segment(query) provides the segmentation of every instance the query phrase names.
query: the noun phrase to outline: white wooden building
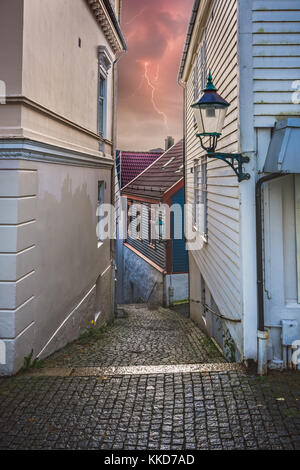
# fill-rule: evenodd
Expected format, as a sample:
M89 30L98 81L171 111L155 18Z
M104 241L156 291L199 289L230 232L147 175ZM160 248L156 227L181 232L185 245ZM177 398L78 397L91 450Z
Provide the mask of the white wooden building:
M179 83L184 87L185 103L185 134L186 140L185 157L186 201L189 207L186 219L186 228L198 243L189 244L191 316L215 338L231 360L258 360L258 311L256 244L257 237L255 193L257 180L264 176L265 158L276 158L276 148L283 154L294 152L292 161L299 159L300 138L297 146L300 118L300 50L300 0L283 1L229 0L195 0L179 73ZM289 175L262 185L263 223L264 318L268 339L268 362L270 366L282 366L285 362L285 350L282 346L283 320L292 320L294 334L300 339L300 266L297 262L297 242L300 236L300 221L296 206L299 201L300 183L292 164ZM239 152L251 159L245 168L252 178L239 183L232 169L225 163L217 159L207 158L196 135L197 131L191 105L198 100L205 85L209 69L219 94L230 103L222 134L216 150L231 153ZM272 139L276 127L283 135L284 142L276 147Z

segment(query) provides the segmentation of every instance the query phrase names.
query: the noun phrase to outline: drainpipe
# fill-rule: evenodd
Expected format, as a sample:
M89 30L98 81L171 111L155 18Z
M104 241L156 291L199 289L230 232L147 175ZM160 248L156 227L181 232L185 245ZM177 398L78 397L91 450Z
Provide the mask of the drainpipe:
M116 122L117 112L117 99L118 77L117 64L120 59L127 51L127 46L118 56L113 63L113 109L112 132L112 153L114 161L114 164L111 171L111 203L114 207L115 203L115 194L116 160L117 138L117 126ZM117 303L116 290L117 286L116 277L116 241L112 238L110 242L110 246L112 263L112 297L111 301L112 309L112 315L114 316L117 311ZM114 228L118 234L117 227Z
M256 252L257 264L257 287L258 309L258 330L257 334L258 342L258 348L257 352L258 358L258 374L262 376L267 374L267 357L269 333L265 328L264 309L264 296L263 249L263 232L262 209L262 188L264 184L275 179L285 176L285 174L277 173L273 173L259 179L256 184L256 231L257 243L256 247L257 253Z
M179 86L183 89L183 154L184 176L184 213L185 215L186 195L186 123L186 85L183 81L178 78L177 82ZM190 300L190 275L188 275L188 297ZM184 225L184 231L185 229L185 223ZM184 240L185 238L185 233L184 235ZM188 269L189 271L189 266Z

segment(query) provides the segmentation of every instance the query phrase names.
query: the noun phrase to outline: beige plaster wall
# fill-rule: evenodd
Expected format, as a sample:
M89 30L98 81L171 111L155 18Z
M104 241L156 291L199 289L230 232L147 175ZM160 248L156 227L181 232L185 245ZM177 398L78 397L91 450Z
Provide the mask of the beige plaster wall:
M98 46L106 46L113 61L115 56L104 34L85 0L53 0L49 1L33 0L1 0L0 9L0 79L6 83L7 91L7 104L0 108L0 136L7 137L21 136L88 153L100 154L97 133L98 71ZM113 70L111 66L107 79L107 119L105 139L112 141L113 97ZM20 109L20 104L11 102L21 97L27 99L27 104ZM104 151L111 153L111 147L107 144ZM32 102L42 108L32 106ZM81 38L81 47L78 46Z
M0 174L1 191L0 196L0 323L1 337L7 338L7 349L14 372L22 366L24 358L33 348L35 356L44 357L77 337L90 323L100 311L99 322L107 321L112 318L111 288L112 280L110 241L106 240L100 247L96 235L96 215L98 196L98 181L106 181L105 202L109 203L111 195L110 169L96 169L47 163L18 161L1 165ZM0 375L8 370L0 367Z

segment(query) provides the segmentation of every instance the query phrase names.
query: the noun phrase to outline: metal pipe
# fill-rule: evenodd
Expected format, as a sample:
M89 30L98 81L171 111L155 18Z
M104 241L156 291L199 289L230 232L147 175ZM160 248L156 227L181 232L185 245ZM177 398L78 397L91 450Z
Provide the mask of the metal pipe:
M112 155L114 160L114 164L111 170L111 204L115 207L115 195L116 161L117 139L117 109L118 75L117 65L122 56L127 52L127 47L125 43L125 48L116 58L113 63L113 101L112 106L113 110L112 129ZM111 312L113 316L117 311L117 291L116 268L116 247L117 241L112 237L110 241L110 248L112 263L112 271L111 286L112 290L111 303ZM115 213L116 220L116 224L115 228L116 232L116 237L118 234L117 226L118 221Z
M186 95L186 84L181 80L180 80L178 76L177 82L179 86L183 89L183 163L184 173L183 177L184 181L184 239L186 243L185 230L185 226L186 220L185 215L186 199L187 201L186 194L186 170L187 172L186 163L186 104L187 100ZM188 275L188 295L190 299L191 286L190 285L190 275ZM189 270L189 255L188 257L188 272Z
M263 332L265 330L264 313L264 290L263 267L263 233L262 210L262 187L264 183L268 182L281 177L285 176L285 174L276 173L272 173L258 180L256 184L256 234L257 242L256 246L257 268L257 287L258 309L258 330Z
M206 310L222 319L226 321L230 321L236 323L240 323L241 321L241 319L235 319L227 317L213 310L206 304L200 301L197 301L193 299L190 299L190 302L202 305Z
M277 173L273 173L259 179L256 184L256 191L255 195L256 201L256 236L257 240L256 247L257 275L257 293L258 313L258 317L257 321L258 325L258 349L257 353L258 367L258 375L265 375L267 372L267 357L269 332L265 330L264 301L264 287L263 264L263 230L262 207L262 190L263 184L281 177L285 176L285 174Z

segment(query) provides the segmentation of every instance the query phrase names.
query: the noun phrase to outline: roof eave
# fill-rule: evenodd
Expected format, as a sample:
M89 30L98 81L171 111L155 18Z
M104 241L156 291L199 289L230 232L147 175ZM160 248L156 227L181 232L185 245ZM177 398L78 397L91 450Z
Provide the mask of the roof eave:
M199 35L201 35L206 23L208 15L211 9L212 3L213 5L213 0L195 0L194 2L191 19L189 25L188 31L182 56L181 62L178 75L178 83L186 83L187 79L187 66L193 58L193 50L190 52L192 44L197 46L197 39ZM189 55L190 59L188 61Z
M194 3L191 18L189 24L185 42L182 56L179 71L178 77L178 81L182 80L184 70L188 51L190 46L191 40L195 25L195 22L198 10L200 4L200 0L194 0Z
M169 199L179 190L183 187L184 183L184 179L183 175L180 179L169 188L168 188L162 196L162 200L165 201Z
M129 50L124 37L118 20L114 10L109 0L86 0L90 7L93 14L100 26L103 30L106 37L114 52L116 53Z

